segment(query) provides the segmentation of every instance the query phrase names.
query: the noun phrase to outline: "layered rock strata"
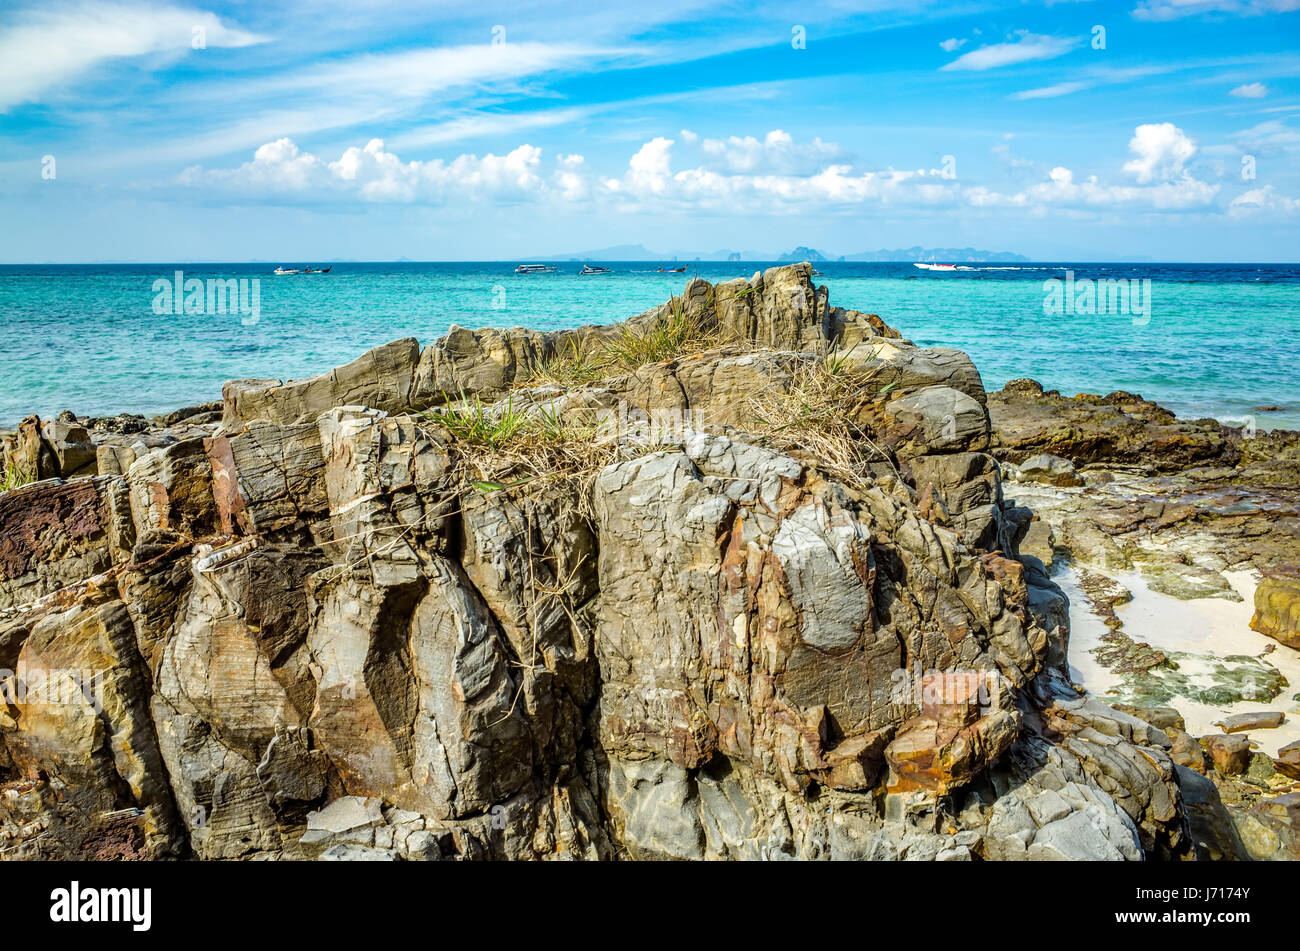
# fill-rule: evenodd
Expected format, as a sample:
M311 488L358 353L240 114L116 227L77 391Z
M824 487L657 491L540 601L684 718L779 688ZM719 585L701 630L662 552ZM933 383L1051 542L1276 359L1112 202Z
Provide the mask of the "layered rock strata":
M555 332L454 329L427 347L397 340L312 380L228 382L221 403L141 427L130 419L28 424L4 440L5 461L28 466L37 482L0 494L0 666L10 671L0 720L0 846L7 857L430 859L1119 859L1208 857L1232 852L1215 790L1184 776L1165 730L1079 694L1064 678L1068 603L1039 562L1019 551L1033 514L1005 497L980 373L958 350L916 347L873 316L832 307L805 263L714 286L694 279L677 298L622 325ZM486 477L481 457L510 452L510 429L549 439L572 418L658 420L674 425L599 428L606 455L582 477ZM557 366L584 353L607 353L682 321L705 344L644 361L613 360L584 378L557 384ZM837 395L833 420L798 415L814 386ZM821 444L772 414L780 411L840 440Z

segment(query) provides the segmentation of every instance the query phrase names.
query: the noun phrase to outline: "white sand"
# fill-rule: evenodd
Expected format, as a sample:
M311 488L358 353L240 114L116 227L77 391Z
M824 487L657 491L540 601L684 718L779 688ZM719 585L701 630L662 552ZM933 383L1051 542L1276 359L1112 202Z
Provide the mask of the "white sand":
M1262 711L1283 711L1287 717L1281 726L1274 729L1248 731L1260 750L1274 756L1279 747L1300 739L1300 706L1290 699L1300 688L1300 653L1250 629L1257 575L1252 571L1224 573L1233 587L1244 598L1240 603L1217 598L1180 600L1151 590L1136 571L1111 575L1133 594L1133 601L1115 607L1127 636L1161 649L1219 655L1238 654L1258 656L1281 671L1291 685L1270 702L1242 702L1218 709L1177 695L1169 702L1184 715L1189 733L1196 736L1222 731L1212 723L1228 714ZM1099 665L1091 653L1107 628L1091 610L1074 570L1067 565L1052 576L1070 598L1071 636L1069 655L1072 680L1099 696L1118 682L1119 677ZM1271 644L1276 649L1264 656L1263 652Z

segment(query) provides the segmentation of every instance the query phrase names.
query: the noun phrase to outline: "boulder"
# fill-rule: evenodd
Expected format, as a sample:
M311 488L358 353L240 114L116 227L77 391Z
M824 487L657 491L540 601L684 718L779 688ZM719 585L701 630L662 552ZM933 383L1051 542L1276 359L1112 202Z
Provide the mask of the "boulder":
M85 427L77 423L56 420L43 423L41 427L41 438L52 451L57 463L59 476L66 479L80 476L97 474L97 451Z
M988 419L983 406L968 394L946 386L929 386L886 403L883 444L902 458L937 452L979 451L988 447Z
M227 382L223 388L222 430L232 436L253 420L262 420L282 425L311 421L330 408L345 405L361 405L388 412L398 412L407 409L413 379L420 356L418 342L413 338L403 338L370 350L352 362L323 374L300 381L240 380Z
M1300 571L1292 569L1277 569L1272 571L1265 571L1256 589L1254 599L1255 612L1250 622L1251 628L1295 649L1300 649Z
M1201 737L1199 742L1209 755L1215 769L1223 776L1239 776L1246 771L1250 762L1250 745L1248 736L1217 734Z
M1076 471L1073 463L1068 460L1050 453L1036 453L1024 459L1016 468L1017 477L1021 480L1059 486L1081 486L1084 480Z
M1300 741L1296 741L1279 748L1277 756L1273 761L1274 767L1280 772L1292 779L1300 779Z
M1230 715L1220 720L1214 721L1214 725L1220 727L1225 734L1229 734L1260 729L1271 729L1280 726L1284 721L1285 717L1283 713L1276 711L1259 711Z

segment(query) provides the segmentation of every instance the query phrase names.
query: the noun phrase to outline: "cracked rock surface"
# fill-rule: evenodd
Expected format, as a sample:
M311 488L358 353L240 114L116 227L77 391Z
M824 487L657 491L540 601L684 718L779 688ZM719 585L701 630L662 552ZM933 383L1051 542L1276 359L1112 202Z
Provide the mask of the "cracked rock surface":
M456 329L428 346L398 340L309 381L232 380L221 402L150 423L118 418L45 428L31 422L2 445L38 465L41 481L0 494L0 666L10 671L0 719L0 856L13 857L384 860L563 859L860 859L949 860L1198 858L1237 853L1215 786L1174 760L1177 745L1161 727L1078 694L1065 677L1068 604L1039 559L1020 553L1034 514L1004 497L988 400L973 362L958 350L916 347L874 316L833 307L804 263L716 286L695 279L673 301L620 325L555 332ZM588 479L466 479L471 448L451 420L469 401L498 426L522 413L544 431L551 414L581 410L690 413L688 425L669 435L622 434ZM852 473L758 423L757 398L801 399L800 381L823 368L858 375L849 428L868 461ZM685 315L716 344L561 385L544 377L556 360ZM36 680L72 681L79 670L103 681L51 702ZM1215 443L1173 434L1180 452L1200 459ZM1041 459L1029 469L1069 485L1066 467ZM1258 838L1276 834L1277 815L1260 813Z

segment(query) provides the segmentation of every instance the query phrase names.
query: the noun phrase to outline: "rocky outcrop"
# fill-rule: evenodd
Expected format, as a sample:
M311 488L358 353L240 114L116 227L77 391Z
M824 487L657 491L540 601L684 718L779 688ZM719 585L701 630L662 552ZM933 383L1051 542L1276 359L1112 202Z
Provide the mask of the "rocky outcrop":
M1277 640L1291 648L1300 649L1300 568L1271 567L1266 569L1255 593L1255 613L1250 623L1252 628Z
M1172 412L1137 395L1119 391L1103 396L1088 394L1066 397L1054 390L1045 391L1035 380L1023 379L1008 382L1003 390L990 395L989 404L998 456L1019 463L1038 453L1051 453L1079 464L1101 462L1138 465L1164 471L1186 468L1192 464L1235 462L1239 455L1229 432L1213 419L1179 420Z
M980 374L961 352L914 346L873 316L832 307L805 263L716 286L692 280L681 296L620 326L553 333L455 330L424 349L403 339L311 380L227 383L219 422L210 408L138 428L129 420L87 425L99 475L55 478L0 494L0 665L10 669L0 731L0 835L8 856L388 859L1177 858L1210 854L1215 795L1196 786L1199 824L1192 823L1171 741L1161 729L1079 695L1064 679L1067 603L1038 560L1019 553L1033 514L1004 497ZM583 375L557 365L682 320L700 344L640 361L612 360ZM63 684L56 701L33 686Z
M1066 398L1029 380L1018 380L989 396L991 454L999 460L1005 477L1016 485L1016 495L1034 509L1058 549L1080 565L1106 574L1138 569L1154 591L1183 599L1207 597L1239 599L1223 571L1251 569L1264 573L1255 625L1258 630L1294 631L1294 621L1287 616L1288 569L1300 555L1300 433L1276 432L1256 434L1223 426L1213 420L1182 420L1153 403L1127 393Z

